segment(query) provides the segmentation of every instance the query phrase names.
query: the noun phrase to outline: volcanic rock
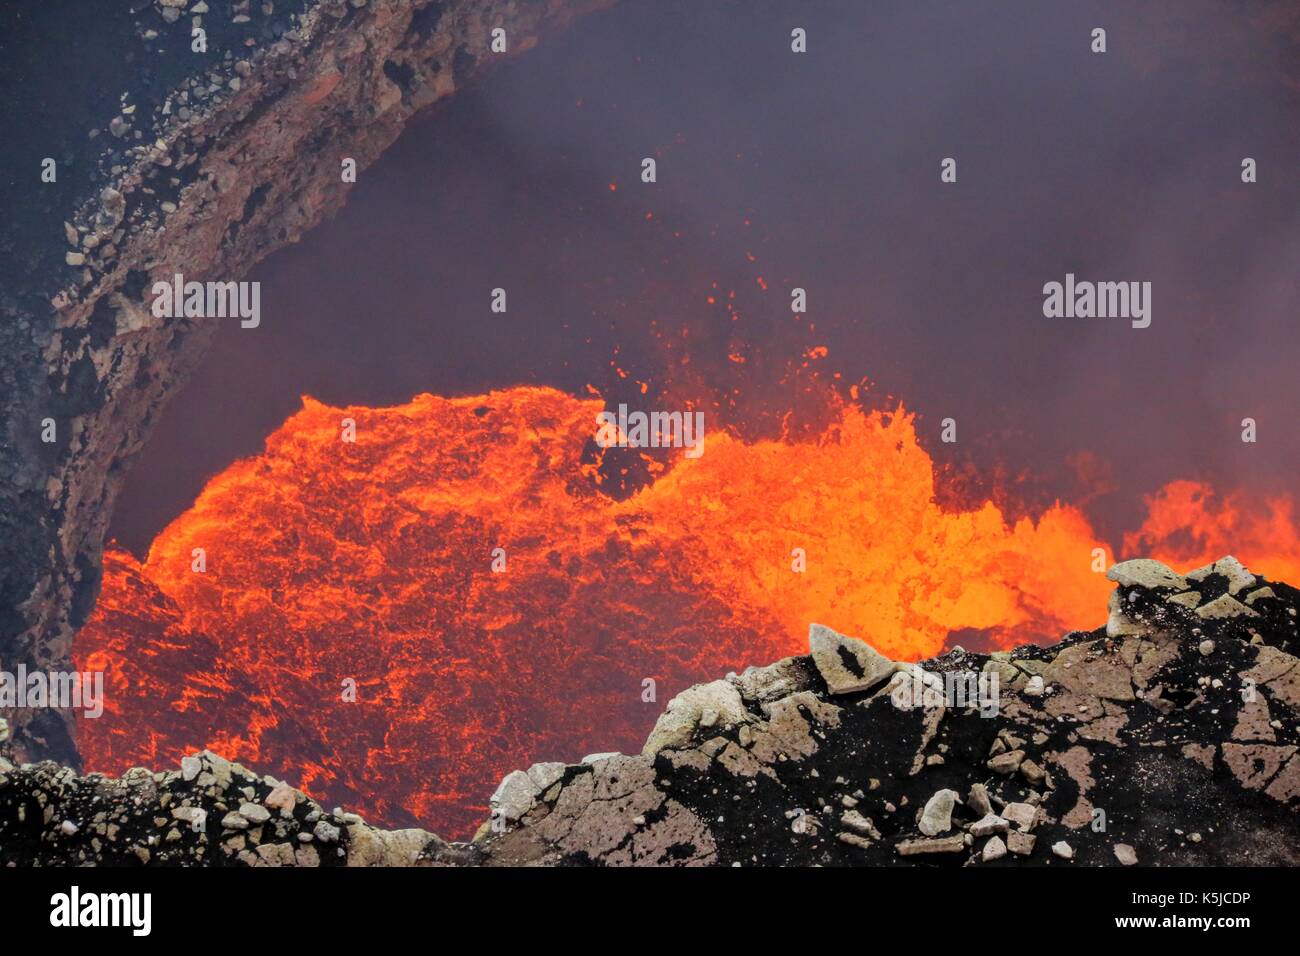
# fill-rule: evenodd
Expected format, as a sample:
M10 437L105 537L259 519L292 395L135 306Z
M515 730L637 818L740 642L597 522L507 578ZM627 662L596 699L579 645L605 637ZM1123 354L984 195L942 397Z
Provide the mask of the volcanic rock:
M290 815L296 805L297 795L293 788L283 783L277 783L262 801L266 807L280 811L284 815Z
M686 747L700 728L710 729L720 722L725 728L748 721L749 715L735 685L724 679L686 689L671 699L646 742L643 754L651 756L665 749L680 749Z
M1253 605L1257 600L1268 599L1276 599L1276 595L1270 587L1266 587L1253 591L1246 596L1246 605Z
M538 793L544 792L564 776L566 765L561 762L546 762L534 764L526 773L535 787Z
M1017 802L1007 804L1002 811L1002 816L1010 823L1015 824L1018 829L1024 832L1028 832L1032 830L1035 824L1037 816L1037 809L1031 804Z
M490 805L505 819L511 821L519 819L533 807L536 795L540 792L539 786L525 771L514 771L502 779L497 789L489 800Z
M945 838L924 840L907 840L898 844L897 851L900 856L910 856L926 854L950 854L963 852L966 848L964 839L960 836L954 836Z
M854 693L871 689L894 673L897 665L862 640L845 636L824 625L812 624L809 631L809 644L814 664L826 683L830 693L834 695Z
M995 860L1003 858L1007 855L1007 847L1003 840L997 836L993 836L985 845L981 854L981 858L982 862L991 862Z
M1033 835L1017 831L1010 831L1007 835L1006 843L1010 853L1020 856L1028 856L1032 855L1037 838Z
M1025 756L1024 751L1016 750L996 755L987 762L988 768L996 773L1007 775L1015 773L1019 768Z
M1147 559L1137 559L1118 563L1111 567L1107 573L1107 578L1118 583L1123 588L1138 586L1149 589L1168 588L1181 591L1187 589L1187 580L1162 563Z
M749 666L739 675L729 675L728 680L735 684L745 702L758 705L787 697L796 692L811 689L813 668L808 667L806 659L786 658L764 667Z
M924 835L933 837L947 832L952 826L951 818L957 797L956 791L945 789L937 792L927 801L918 825L920 830Z
M339 826L335 825L324 819L320 819L315 824L312 830L312 835L319 841L323 843L332 843L338 840L341 832Z
M1186 575L1187 580L1198 583L1204 582L1212 576L1216 575L1226 579L1228 594L1235 595L1246 588L1255 587L1257 578L1250 572L1234 557L1230 555L1222 558L1212 564L1193 570Z
M869 849L871 846L871 841L865 837L851 832L842 831L837 833L837 837L840 841L862 849Z
M992 835L998 833L1005 833L1009 828L1009 821L995 814L989 813L971 825L969 831L972 835L978 838Z
M260 805L246 801L240 805L239 814L241 816L252 825L259 825L269 820L271 815L269 810Z
M1227 594L1224 594L1210 602L1197 608L1195 612L1197 616L1203 619L1222 619L1242 616L1253 617L1259 616L1256 611Z
M1127 844L1120 843L1115 845L1114 852L1116 857L1122 865L1127 866L1135 865L1138 861L1134 848Z
M866 818L856 810L849 810L841 816L841 824L863 836L879 840L882 836L870 819Z

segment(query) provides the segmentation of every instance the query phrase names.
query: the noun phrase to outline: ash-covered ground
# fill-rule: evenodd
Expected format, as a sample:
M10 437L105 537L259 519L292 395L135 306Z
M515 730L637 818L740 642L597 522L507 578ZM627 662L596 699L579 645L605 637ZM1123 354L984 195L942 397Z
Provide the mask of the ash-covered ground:
M1300 674L1296 654L1300 591L1255 575L1230 556L1183 576L1151 560L1124 561L1108 572L1117 585L1105 627L1067 635L1059 644L984 655L957 649L918 665L889 661L862 641L813 625L810 653L691 688L670 701L640 755L595 754L578 764L540 763L507 776L491 798L488 816L472 843L449 843L423 830L383 831L342 810L327 811L295 788L207 753L185 758L179 771L132 770L118 779L78 775L51 762L16 766L0 757L0 860L7 865L899 865L1294 865L1298 860L1297 811L1300 807Z

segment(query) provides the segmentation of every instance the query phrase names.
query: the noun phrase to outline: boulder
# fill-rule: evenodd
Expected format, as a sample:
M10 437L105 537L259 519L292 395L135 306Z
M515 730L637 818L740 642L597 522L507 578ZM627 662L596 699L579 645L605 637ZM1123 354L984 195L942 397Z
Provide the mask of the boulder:
M843 635L824 625L812 624L809 631L809 643L813 661L832 695L846 694L870 690L894 673L897 668L894 662L878 652L863 640Z
M642 750L643 755L651 756L664 750L685 748L691 743L706 714L709 715L708 727L729 727L749 721L750 717L735 685L724 679L689 688L673 698L657 721Z

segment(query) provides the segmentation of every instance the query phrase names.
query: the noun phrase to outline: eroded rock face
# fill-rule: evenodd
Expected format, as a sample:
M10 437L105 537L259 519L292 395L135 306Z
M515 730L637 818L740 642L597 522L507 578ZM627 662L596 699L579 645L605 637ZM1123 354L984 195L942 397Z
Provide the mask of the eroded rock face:
M1028 646L987 656L954 650L919 665L896 664L895 679L858 692L831 692L843 662L835 657L822 670L815 655L787 659L679 694L640 755L595 754L579 764L543 763L507 775L491 800L492 812L470 844L448 844L423 831L378 832L341 810L329 815L286 784L256 776L209 753L184 759L180 772L131 771L119 780L83 777L49 763L21 768L0 761L0 863L175 863L255 865L406 863L453 865L1125 865L1294 864L1300 861L1300 665L1295 648L1300 591L1225 566L1198 581L1201 605L1192 606L1157 568L1119 576L1123 633L1075 632L1052 648ZM1195 610L1238 585L1254 594L1254 615L1203 619Z
M344 158L363 169L377 158L415 112L449 94L490 61L490 30L505 28L510 54L528 51L543 33L613 0L307 0L294 4L206 5L115 5L96 8L108 46L123 62L100 67L123 82L121 109L93 119L94 129L60 129L53 138L78 145L61 154L61 184L42 192L35 166L19 217L10 216L0 247L7 254L0 303L0 667L67 668L72 637L93 607L100 580L102 539L120 482L166 400L184 383L220 319L155 318L151 286L179 274L193 280L237 280L268 252L295 240L341 205L351 184L342 176ZM8 713L17 754L77 762L70 715L43 711ZM196 22L205 28L211 56L184 57ZM79 50L49 50L64 72L76 70Z

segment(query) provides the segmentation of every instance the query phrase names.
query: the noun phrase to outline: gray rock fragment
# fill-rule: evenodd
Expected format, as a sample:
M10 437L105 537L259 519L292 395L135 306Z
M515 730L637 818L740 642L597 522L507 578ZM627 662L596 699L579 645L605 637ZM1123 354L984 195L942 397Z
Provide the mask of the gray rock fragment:
M1121 587L1166 588L1182 591L1187 589L1187 580L1162 563L1149 559L1136 559L1114 564L1107 573L1107 579L1118 583Z
M239 809L239 814L251 824L258 825L266 822L270 819L271 813L265 807L255 803L249 802L243 802Z
M516 770L505 776L489 800L490 805L500 816L509 821L516 821L534 806L536 797L541 790L527 772Z
M1238 617L1259 618L1259 613L1228 594L1223 594L1214 600L1196 609L1195 614L1199 617L1206 620L1217 620Z
M527 771L527 775L539 793L546 791L563 777L567 766L561 762L542 762L533 764Z
M1037 808L1027 803L1017 802L1007 804L1002 811L1001 816L1024 832L1028 832L1032 830L1037 819Z
M896 848L899 855L906 856L941 853L942 854L963 852L966 847L964 834L936 839L927 839L903 841Z
M728 680L735 685L745 700L758 704L774 701L809 688L810 684L805 674L805 668L801 667L795 658L789 657L763 667L748 667L739 675L729 675Z
M813 623L809 630L809 644L814 663L833 695L853 693L870 689L888 678L897 668L895 663L878 652L863 640L842 635L827 626Z
M975 838L980 838L998 833L1006 833L1009 828L1009 822L1005 818L989 812L969 827L969 831Z
M338 840L340 833L340 829L323 818L314 825L313 832L314 837L319 841L323 843L332 843Z
M712 726L727 727L746 722L750 719L736 686L725 679L690 687L674 697L660 716L642 751L643 755L651 756L665 749L682 749L690 744L706 713L710 713Z
M924 835L932 837L941 835L951 829L951 817L958 794L954 791L949 789L943 789L935 793L926 803L919 822L919 829Z
M986 863L1005 857L1008 851L1006 845L1002 839L997 836L993 836L985 845L982 851L981 857L982 861Z
M1015 855L1028 856L1032 854L1037 839L1034 835L1020 831L1013 830L1008 832L1006 841L1009 852Z
M1257 600L1270 599L1276 600L1277 596L1271 587L1267 586L1251 592L1246 597L1244 602L1248 605L1253 605Z

